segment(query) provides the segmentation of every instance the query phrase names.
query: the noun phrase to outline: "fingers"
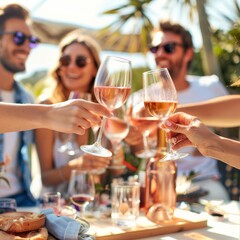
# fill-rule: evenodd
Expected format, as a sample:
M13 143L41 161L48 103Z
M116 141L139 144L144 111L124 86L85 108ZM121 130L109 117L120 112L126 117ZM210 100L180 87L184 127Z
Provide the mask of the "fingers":
M186 128L187 127L174 123L176 122L173 122L168 119L169 120L167 120L163 123L161 124L161 128L166 129L164 130L169 130L173 132L181 133L185 133L184 132Z
M190 139L186 138L184 139L183 139L179 141L174 144L172 144L172 148L173 150L177 150L183 147L192 146L193 144L188 140ZM173 140L172 138L171 142L173 141L177 141L175 140Z
M110 157L98 157L88 154L84 154L83 159L83 164L84 168L87 168L91 170L93 169L106 168L108 167L111 159Z
M195 126L200 126L198 125L202 122L199 119L193 116L183 113L177 113L168 118L164 123L161 123L161 127L166 130L170 130L170 131L184 134L188 130L192 127Z
M87 101L78 99L79 105L83 107L89 111L93 112L102 116L111 117L112 115L111 111L109 110L105 107L97 103ZM78 100L74 100L72 101L76 101Z
M176 113L172 115L168 118L168 121L176 123L176 124L187 125L191 124L191 123L196 117L190 115L182 112L177 112L179 113Z
M192 146L192 145L191 141L184 135L182 134L178 134L176 135L171 137L170 135L169 139L170 141L173 149L176 150L180 149L180 148L188 146Z
M193 136L194 131L200 126L201 122L199 119L193 116L183 113L177 113L168 118L168 120L161 124L162 129L170 130L167 135L167 137L170 141L174 150L178 150L180 148L194 145L191 141L192 139L195 143L196 142L195 138Z
M73 114L76 118L73 121L75 122L74 133L80 134L84 134L85 130L86 129L94 125L100 125L102 120L101 116L111 117L112 113L102 105L96 103L90 102L83 100L78 99L76 100L72 100L72 104L76 106L76 109L72 111L77 111Z

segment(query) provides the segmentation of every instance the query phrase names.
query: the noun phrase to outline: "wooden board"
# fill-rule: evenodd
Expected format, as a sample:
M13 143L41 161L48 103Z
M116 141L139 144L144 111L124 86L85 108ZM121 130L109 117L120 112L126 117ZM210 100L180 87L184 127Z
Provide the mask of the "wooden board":
M108 218L104 219L92 219L88 220L90 224L90 229L89 233L95 236L97 240L137 240L135 239L160 235L182 231L193 229L203 228L207 226L207 219L203 217L203 216L193 212L176 209L173 220L167 223L164 223L160 225L155 224L150 221L144 216L139 216L137 223L137 227L134 229L125 231L116 226L112 225L111 219Z

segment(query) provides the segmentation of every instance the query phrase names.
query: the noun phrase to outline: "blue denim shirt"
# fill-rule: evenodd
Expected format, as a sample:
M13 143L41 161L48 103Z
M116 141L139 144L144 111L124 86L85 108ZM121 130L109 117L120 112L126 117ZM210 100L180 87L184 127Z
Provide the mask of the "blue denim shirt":
M29 131L24 131L20 132L20 145L18 151L18 163L20 168L21 174L21 183L27 195L31 200L35 201L34 197L30 191L31 178L30 165L30 145L33 143L34 139L33 131L31 130ZM15 81L14 83L15 99L15 103L34 103L34 99L33 98L19 83ZM0 161L3 161L3 134L0 134ZM1 94L0 96L0 101L2 101Z

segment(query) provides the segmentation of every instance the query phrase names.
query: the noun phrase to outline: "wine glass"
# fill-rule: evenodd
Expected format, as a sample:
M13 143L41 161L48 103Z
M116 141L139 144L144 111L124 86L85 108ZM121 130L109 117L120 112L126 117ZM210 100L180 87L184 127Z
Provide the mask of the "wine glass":
M95 188L93 176L90 172L86 171L74 170L72 170L69 184L68 189L68 194L72 203L78 207L79 207L80 215L84 216L85 209L87 205L93 201L95 197Z
M149 138L150 133L157 129L157 127L159 123L159 119L150 115L149 114L146 110L144 106L144 102L142 101L138 103L134 102L134 98L132 98L132 102L133 106L131 106L132 110L129 112L131 112L130 116L130 120L133 126L134 126L142 133L143 137L143 143L144 149L136 152L135 155L140 158L148 158L152 157L156 154L156 150L152 149L150 149L148 141L148 136Z
M59 147L58 151L62 153L64 152L68 152L66 153L71 156L76 156L80 154L80 148L77 142L76 141L76 135L74 134L64 134L64 137L65 135L67 139L65 140L66 142L62 145ZM91 94L89 93L83 92L71 91L69 95L69 100L72 99L81 99L89 101L91 101Z
M144 99L144 103L145 107L153 117L157 117L163 122L167 120L167 119L176 109L178 101L177 92L175 88L174 84L170 75L167 68L161 68L154 70L148 71L143 73L143 77ZM173 150L171 146L170 142L168 142L168 150L164 160L174 160L185 157L189 154L184 153L180 153Z
M131 61L118 57L112 56L108 56L101 64L96 77L94 85L94 93L98 102L106 107L112 111L122 106L127 100L131 90L131 77L132 79L131 70ZM105 157L112 157L112 152L102 146L101 143L104 126L106 121L106 117L103 117L102 123L99 132L97 139L95 143L91 145L84 145L80 148L85 152L93 155Z
M129 125L127 119L125 107L124 105L119 108L113 111L114 115L113 117L109 118L107 118L104 128L104 132L105 136L109 139L112 145L112 150L113 154L109 169L121 169L125 168L122 161L124 159L119 159L118 155L117 154L120 149L121 145L121 141L128 135L129 129Z

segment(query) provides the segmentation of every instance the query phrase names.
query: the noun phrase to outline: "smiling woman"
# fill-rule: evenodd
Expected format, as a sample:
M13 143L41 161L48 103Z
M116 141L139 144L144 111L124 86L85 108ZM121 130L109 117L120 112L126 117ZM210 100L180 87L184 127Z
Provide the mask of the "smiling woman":
M78 31L73 31L61 41L60 46L59 58L55 68L52 73L51 83L50 86L54 86L50 92L49 98L48 98L42 102L48 104L65 101L69 98L70 91L80 94L85 93L92 94L94 81L100 62L100 48L96 41L90 37L79 33ZM67 136L61 133L45 129L38 129L36 132L36 137L37 149L41 166L42 180L44 186L55 188L54 191L60 191L64 197L67 187L66 181L70 179L71 170L76 169L90 169L104 168L108 165L109 159L97 158L92 157L90 161L79 149L78 154L72 156L66 151L63 152L59 151L66 140ZM73 136L74 145L80 146L81 145L90 143L91 133L91 129L81 136Z

